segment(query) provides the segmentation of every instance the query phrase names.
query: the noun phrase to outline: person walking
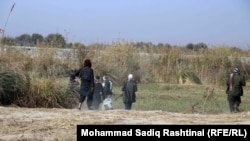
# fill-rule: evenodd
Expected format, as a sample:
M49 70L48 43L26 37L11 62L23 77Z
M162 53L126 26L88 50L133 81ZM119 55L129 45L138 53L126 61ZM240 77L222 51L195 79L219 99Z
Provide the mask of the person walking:
M246 84L245 77L240 74L240 70L237 66L236 68L234 68L233 72L229 74L227 82L227 88L226 92L228 96L229 109L231 113L240 112L239 107L241 103L241 96L243 96L243 86L247 85Z
M108 76L103 76L103 81L104 95L105 98L111 97L112 93L111 88L112 90L112 85L110 80L109 80Z
M110 84L110 95L113 95L113 83L110 77L107 76Z
M123 101L125 110L131 110L132 108L132 104L136 102L136 96L137 88L137 84L135 80L133 78L133 74L129 74L128 77L128 78L124 83L121 90L122 90L123 97Z
M92 107L90 107L94 110L98 110L100 105L104 98L104 91L103 86L102 84L99 76L95 76L95 86L93 96L93 100Z
M85 100L87 96L87 106L90 111L92 103L94 89L95 85L94 80L94 72L92 68L92 64L90 59L86 59L84 62L84 66L77 71L75 72L75 76L80 78L81 79L80 90L80 98L79 102L78 109L81 110L82 104Z

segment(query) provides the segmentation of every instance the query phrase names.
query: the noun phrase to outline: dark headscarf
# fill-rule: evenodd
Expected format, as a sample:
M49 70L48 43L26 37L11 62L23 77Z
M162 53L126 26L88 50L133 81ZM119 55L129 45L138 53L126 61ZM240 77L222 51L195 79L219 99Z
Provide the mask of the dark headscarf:
M84 62L84 67L87 67L91 68L92 66L91 60L90 59L86 59Z

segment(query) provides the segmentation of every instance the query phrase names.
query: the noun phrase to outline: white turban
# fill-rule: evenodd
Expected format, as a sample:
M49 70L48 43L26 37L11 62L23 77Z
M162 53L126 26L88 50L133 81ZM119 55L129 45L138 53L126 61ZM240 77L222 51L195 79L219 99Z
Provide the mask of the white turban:
M133 78L133 74L129 74L128 76L128 80L132 80Z

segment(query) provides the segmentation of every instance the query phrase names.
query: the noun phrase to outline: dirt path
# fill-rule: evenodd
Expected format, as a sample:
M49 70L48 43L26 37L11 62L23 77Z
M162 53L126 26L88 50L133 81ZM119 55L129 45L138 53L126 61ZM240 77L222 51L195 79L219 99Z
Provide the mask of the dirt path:
M245 112L234 114L230 114L230 113L206 115L202 114L192 114L174 113L159 111L137 111L133 110L129 111L121 110L97 111L92 111L84 110L80 111L76 109L60 109L52 108L54 109L36 108L27 108L5 107L0 107L0 141L14 141L14 140L37 141L41 140L52 141L59 140L57 141L68 140L66 141L76 140L76 125L81 124L149 124L250 124L250 112Z

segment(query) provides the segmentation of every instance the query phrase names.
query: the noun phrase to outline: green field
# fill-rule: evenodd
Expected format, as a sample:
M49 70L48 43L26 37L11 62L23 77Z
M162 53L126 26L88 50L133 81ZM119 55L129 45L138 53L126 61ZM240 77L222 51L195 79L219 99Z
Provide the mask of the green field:
M216 87L211 86L195 85L190 85L168 84L139 84L138 87L137 98L137 102L133 104L133 108L139 110L159 110L171 112L192 113L225 113L229 112L229 109L227 101L227 96L224 89ZM244 89L245 94L242 98L242 103L240 107L240 111L248 111L250 108L250 102L249 87ZM113 96L114 101L113 102L115 108L123 108L122 102L122 98L118 98L116 101L117 94L121 93L119 87L115 87L115 96Z

